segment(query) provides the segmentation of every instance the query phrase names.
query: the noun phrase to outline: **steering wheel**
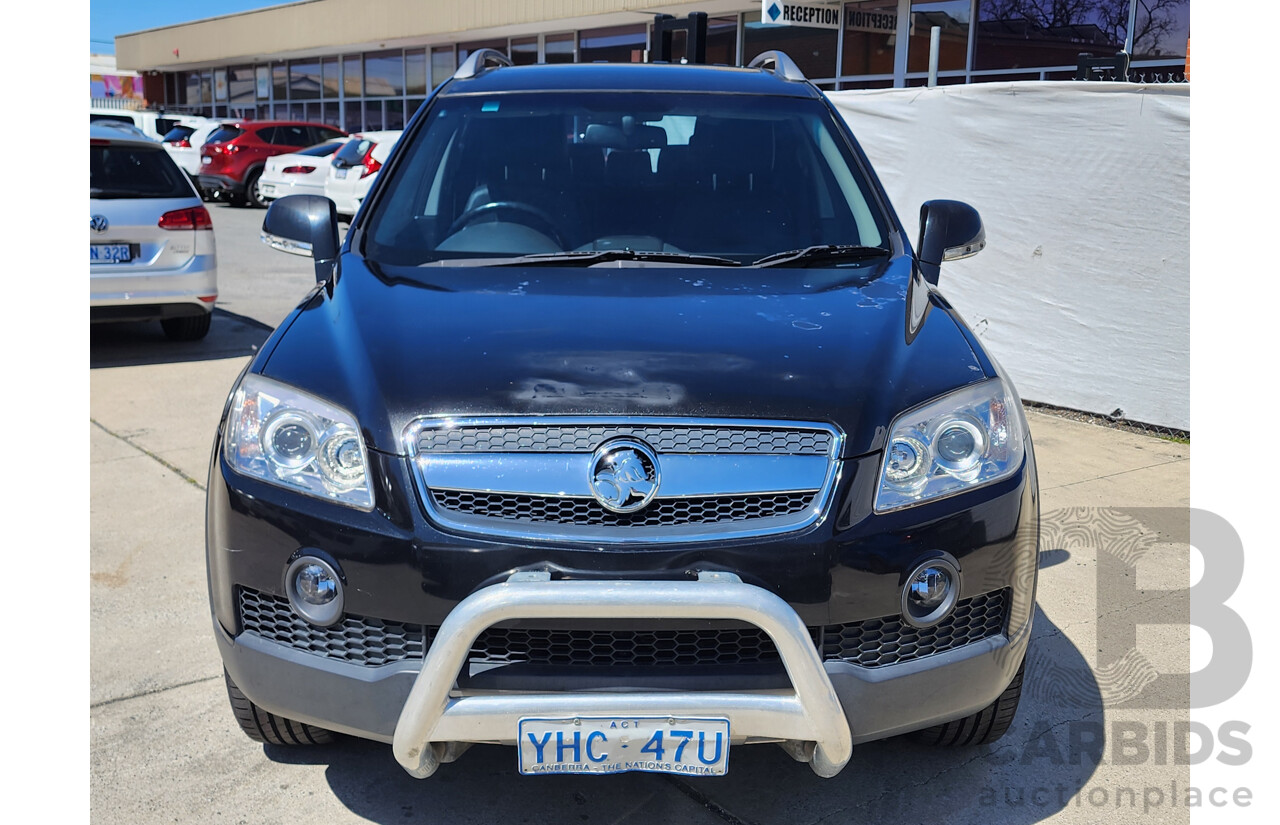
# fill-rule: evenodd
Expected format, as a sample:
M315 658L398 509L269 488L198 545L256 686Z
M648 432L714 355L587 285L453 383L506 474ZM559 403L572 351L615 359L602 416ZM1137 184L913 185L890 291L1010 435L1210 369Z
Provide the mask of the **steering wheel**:
M454 234L484 216L501 212L508 212L521 223L546 235L563 249L567 249L567 243L555 226L551 217L541 210L524 203L512 201L493 201L471 208L460 215L451 225L446 233L446 237Z

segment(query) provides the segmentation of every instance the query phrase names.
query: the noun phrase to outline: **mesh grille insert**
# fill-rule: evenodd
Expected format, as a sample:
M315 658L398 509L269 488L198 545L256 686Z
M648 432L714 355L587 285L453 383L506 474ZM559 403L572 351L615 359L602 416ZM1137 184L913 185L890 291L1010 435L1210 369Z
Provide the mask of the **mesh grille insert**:
M525 663L568 666L666 666L752 664L779 662L774 642L759 628L616 630L578 629L559 630L491 627L477 638L468 661L479 664ZM934 627L917 630L894 615L845 624L809 628L814 642L825 660L839 660L868 668L891 665L955 649L1004 632L1009 600L1007 589L962 600L950 617ZM285 598L241 588L239 602L244 630L296 649L360 665L375 666L408 659L422 659L438 628L407 624L348 614L341 623L324 629L312 626L293 614Z
M795 514L805 509L815 499L816 491L776 494L670 499L656 499L642 511L629 514L612 513L594 499L506 494L492 494L433 489L431 493L434 503L440 508L471 515L515 521L595 526L667 526L741 521Z
M602 441L619 436L639 437L660 453L788 454L793 455L828 455L832 437L828 431L717 426L616 426L583 424L554 426L480 425L425 429L418 435L418 452L483 453L530 452L592 452Z
M1008 590L1000 590L961 601L951 615L937 625L922 629L909 626L898 615L823 628L823 659L836 659L867 667L874 667L906 661L954 649L1002 633L1005 625L1008 599Z

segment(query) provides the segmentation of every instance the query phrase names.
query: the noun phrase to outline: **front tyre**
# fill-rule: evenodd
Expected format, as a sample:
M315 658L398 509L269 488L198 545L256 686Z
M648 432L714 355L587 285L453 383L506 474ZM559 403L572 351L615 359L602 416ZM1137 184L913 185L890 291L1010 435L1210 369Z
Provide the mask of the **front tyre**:
M250 172L245 184L245 200L248 206L256 208L264 208L268 205L266 200L263 198L259 184L262 170L255 170Z
M263 744L290 746L323 745L332 743L336 740L333 732L272 714L263 710L250 701L238 688L224 669L224 676L232 710L241 728L250 739Z
M912 738L927 744L943 746L969 746L989 744L998 740L1006 733L1012 722L1020 701L1026 660L1025 655L1023 661L1012 681L993 703L977 713L967 717L931 727L911 734Z

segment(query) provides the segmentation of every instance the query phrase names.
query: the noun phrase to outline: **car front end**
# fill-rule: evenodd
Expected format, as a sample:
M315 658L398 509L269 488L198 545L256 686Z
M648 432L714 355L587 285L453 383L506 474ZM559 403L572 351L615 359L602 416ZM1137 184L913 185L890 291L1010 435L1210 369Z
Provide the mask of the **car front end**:
M328 201L291 197L271 206L263 239L316 258L319 286L275 332L238 381L225 407L209 467L207 545L213 622L234 703L265 719L388 742L409 773L426 777L474 742L516 745L521 771L724 773L731 748L772 741L825 777L843 769L855 744L917 730L959 744L997 738L1013 714L1034 611L1040 509L1031 439L1015 388L928 279L848 130L812 86L768 72L672 66L593 68L591 93L582 92L583 67L464 71L424 107L387 163L340 251ZM981 248L981 223L957 205L934 203L939 225L920 247L954 257ZM281 736L240 720L250 736L273 743Z

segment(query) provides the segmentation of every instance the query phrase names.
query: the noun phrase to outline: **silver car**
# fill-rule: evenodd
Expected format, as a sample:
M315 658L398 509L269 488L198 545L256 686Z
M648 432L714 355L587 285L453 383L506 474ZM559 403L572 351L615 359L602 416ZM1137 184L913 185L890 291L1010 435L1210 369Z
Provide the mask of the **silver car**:
M217 298L216 252L211 218L186 174L180 170L159 143L133 135L124 130L91 124L90 195L90 322L159 320L169 339L189 341L203 338L209 332L212 310Z

